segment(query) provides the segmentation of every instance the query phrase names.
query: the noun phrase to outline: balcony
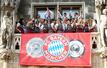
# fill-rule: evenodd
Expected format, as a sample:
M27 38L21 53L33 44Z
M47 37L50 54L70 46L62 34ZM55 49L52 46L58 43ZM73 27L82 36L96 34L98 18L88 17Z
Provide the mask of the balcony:
M105 65L104 59L101 58L101 50L100 39L100 35L99 37L100 33L96 32L92 32L91 35L91 40L90 38L91 42L90 40L91 44L92 56L91 54L92 58L91 57L92 68L104 68L104 63ZM19 59L19 52L20 54L19 50L20 52L21 38L21 34L15 34L14 42L14 46L13 44L12 48L15 52L15 57L14 55L13 61L12 59L9 63L14 67L24 67L19 65L18 66L19 61L20 57ZM30 66L29 66L25 68L30 68ZM35 68L35 66L32 66L32 68ZM39 68L39 67L38 66L38 68Z
M100 57L101 53L101 49L100 40L100 35L99 37L100 33L98 32L92 32L91 35L91 40L90 38L91 42L90 40L91 44L90 46L91 46L92 53L91 57L92 56L91 60L92 66L92 68L103 68L104 62L104 60ZM14 43L13 49L14 49L16 54L14 58L14 61L11 61L11 63L15 63L17 65L19 61L19 55L20 51L19 53L21 42L21 34L15 34ZM19 65L18 67L20 67ZM35 66L34 65L34 67L35 67Z
M92 53L96 53L100 52L101 45L100 44L100 40L99 33L97 32L92 32L91 35L91 39L90 39L91 41L91 45ZM15 50L16 53L19 53L21 42L21 34L15 34L14 43L14 47L13 45L12 49Z

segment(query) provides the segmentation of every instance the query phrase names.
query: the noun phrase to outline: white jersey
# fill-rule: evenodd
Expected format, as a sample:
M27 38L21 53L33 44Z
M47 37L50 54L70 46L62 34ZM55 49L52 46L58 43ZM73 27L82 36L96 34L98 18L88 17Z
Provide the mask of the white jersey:
M54 23L51 23L51 28L54 29Z
M59 23L55 24L55 29L57 30L59 24L57 24Z

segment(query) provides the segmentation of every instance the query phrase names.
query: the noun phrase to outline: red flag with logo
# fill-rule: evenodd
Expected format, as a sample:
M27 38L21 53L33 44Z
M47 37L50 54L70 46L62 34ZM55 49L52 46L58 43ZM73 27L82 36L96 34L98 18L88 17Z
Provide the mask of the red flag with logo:
M20 58L20 65L37 65L54 66L91 66L91 54L90 37L90 33L59 33L61 34L57 33L55 34L43 33L45 34L22 34L21 41Z

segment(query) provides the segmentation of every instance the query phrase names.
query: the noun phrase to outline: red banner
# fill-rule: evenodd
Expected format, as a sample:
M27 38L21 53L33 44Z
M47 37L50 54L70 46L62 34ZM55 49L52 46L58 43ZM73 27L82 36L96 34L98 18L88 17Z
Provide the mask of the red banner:
M22 34L20 55L20 65L37 65L54 66L91 66L91 54L90 37L90 33L59 33L53 34L45 33L41 34L37 33L39 34Z

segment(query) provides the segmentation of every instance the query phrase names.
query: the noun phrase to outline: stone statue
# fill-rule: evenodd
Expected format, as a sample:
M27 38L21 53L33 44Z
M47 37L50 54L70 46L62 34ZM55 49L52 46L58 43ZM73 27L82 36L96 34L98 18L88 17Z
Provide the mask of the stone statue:
M6 11L4 16L3 17L3 21L1 25L1 32L2 42L2 46L1 44L2 48L5 48L10 49L12 44L11 41L12 43L12 35L13 31L12 33L13 29L12 19L10 13L11 12Z
M106 7L103 11L103 15L104 14L101 18L100 29L100 33L101 37L100 35L101 39L101 43L105 48L107 45L107 9Z
M0 59L7 60L9 60L9 57L12 55L9 55L13 53L10 51L12 51L11 48L13 41L13 36L14 32L13 25L13 21L12 16L13 18L12 13L12 11L15 9L11 6L10 2L11 4L10 0L4 0L4 3L2 7L1 6L1 11L3 11L3 13L1 25L1 38L0 51Z
M12 40L13 28L13 23L12 19L13 21L12 16L12 12L14 8L12 7L10 3L11 3L10 0L4 0L4 3L2 7L1 8L2 12L3 11L2 23L1 24L1 42L0 49L4 48L5 50L5 48L10 49L12 44Z

